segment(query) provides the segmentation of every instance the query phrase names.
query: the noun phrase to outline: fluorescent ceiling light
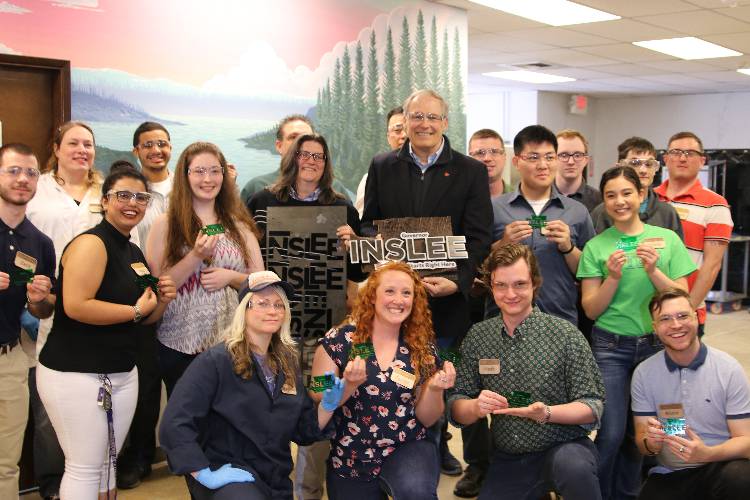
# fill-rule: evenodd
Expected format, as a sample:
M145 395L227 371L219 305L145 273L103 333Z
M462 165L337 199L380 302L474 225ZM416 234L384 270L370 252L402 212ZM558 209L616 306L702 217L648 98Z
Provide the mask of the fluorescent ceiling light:
M743 69L737 69L737 72L750 76L750 68L745 68Z
M681 37L668 39L641 41L631 42L635 45L686 60L690 60L727 57L739 56L743 54L741 53L695 37Z
M519 81L529 83L536 83L540 84L569 82L576 81L576 79L572 78L524 70L513 70L511 71L502 71L483 73L484 76Z
M563 26L621 19L620 17L606 12L565 0L470 0L471 2L546 24L554 26Z

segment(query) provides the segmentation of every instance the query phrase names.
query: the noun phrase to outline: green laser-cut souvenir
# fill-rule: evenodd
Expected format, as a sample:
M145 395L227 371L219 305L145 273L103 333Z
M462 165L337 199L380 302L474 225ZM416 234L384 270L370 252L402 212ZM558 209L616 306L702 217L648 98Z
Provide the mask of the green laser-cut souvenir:
M225 233L225 227L221 224L212 224L206 226L201 229L202 232L208 236L211 236L220 234Z
M334 376L330 374L326 374L324 375L312 377L311 383L309 388L314 392L322 392L334 386L335 381Z
M532 402L530 393L522 391L512 391L510 395L507 398L508 403L510 408L518 408L525 407L529 406Z
M349 360L359 357L365 359L369 358L370 356L374 354L374 348L372 343L361 343L357 344L354 344L351 349L349 355Z

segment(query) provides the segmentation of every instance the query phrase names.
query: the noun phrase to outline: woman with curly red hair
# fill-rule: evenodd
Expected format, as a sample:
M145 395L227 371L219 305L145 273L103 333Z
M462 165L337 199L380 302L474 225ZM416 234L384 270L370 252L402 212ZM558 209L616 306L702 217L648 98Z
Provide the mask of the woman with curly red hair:
M427 429L437 421L444 411L443 392L454 385L455 371L451 362L442 363L437 356L427 294L419 276L406 263L390 262L376 269L361 290L352 314L348 321L327 333L316 353L313 365L313 376L331 372L338 376L343 373L344 391L334 417L336 431L329 460L327 477L328 497L332 500L357 498L361 500L381 499L384 490L397 500L436 499L439 468L437 448L432 440L427 439Z

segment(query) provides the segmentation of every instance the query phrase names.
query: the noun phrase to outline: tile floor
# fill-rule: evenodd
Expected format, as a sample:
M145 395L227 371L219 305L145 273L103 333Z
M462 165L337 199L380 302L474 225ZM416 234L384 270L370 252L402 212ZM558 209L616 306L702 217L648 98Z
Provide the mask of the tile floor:
M730 312L717 315L709 315L705 340L707 344L730 353L742 363L750 379L750 317L747 310L735 312ZM180 500L189 498L183 479L173 476L169 473L165 462L155 466L152 475L137 488L132 490L123 490L117 493L120 500ZM449 477L442 474L439 486L438 495L441 500L452 500L457 499L452 492L458 477ZM453 438L449 443L450 448L456 457L462 459L460 430L452 429ZM40 500L39 496L35 493L22 496L22 500Z

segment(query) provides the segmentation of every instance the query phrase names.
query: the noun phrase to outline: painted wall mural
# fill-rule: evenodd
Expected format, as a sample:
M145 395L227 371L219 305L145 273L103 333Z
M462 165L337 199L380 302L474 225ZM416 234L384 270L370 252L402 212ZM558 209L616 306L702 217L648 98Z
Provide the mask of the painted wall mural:
M105 171L113 160L130 154L133 130L141 121L154 120L165 124L171 133L174 159L187 144L200 139L215 142L238 169L240 186L254 176L277 170L279 159L273 147L275 122L290 112L308 115L331 145L336 174L352 192L375 153L385 151L385 114L416 88L435 88L450 104L448 133L454 149L465 150L465 97L467 66L467 27L465 11L422 1L368 0L217 0L209 3L195 0L164 0L155 3L144 0L0 0L0 52L72 60L72 117L92 124L97 138L97 167Z

